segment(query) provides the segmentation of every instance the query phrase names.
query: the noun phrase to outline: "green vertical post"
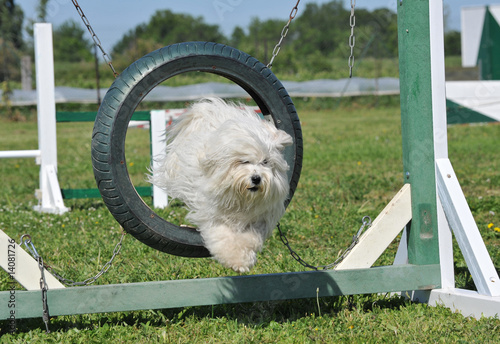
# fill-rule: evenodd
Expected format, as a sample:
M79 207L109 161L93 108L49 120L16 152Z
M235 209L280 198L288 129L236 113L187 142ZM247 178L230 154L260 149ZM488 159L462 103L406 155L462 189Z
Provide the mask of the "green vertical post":
M398 0L398 28L401 112L404 174L405 183L411 183L412 220L409 226L408 241L408 259L410 264L439 264L436 185L435 170L433 124L431 74L430 34L429 21L429 2L434 0Z

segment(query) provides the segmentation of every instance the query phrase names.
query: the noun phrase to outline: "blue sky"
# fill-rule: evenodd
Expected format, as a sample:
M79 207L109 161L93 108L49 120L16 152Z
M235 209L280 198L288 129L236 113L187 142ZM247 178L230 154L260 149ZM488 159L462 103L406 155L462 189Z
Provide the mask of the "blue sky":
M279 18L287 19L291 9L297 0L174 0L165 1L157 0L78 0L80 5L106 50L110 51L113 45L127 32L139 24L147 22L155 11L161 9L168 9L178 13L187 13L197 17L201 15L208 24L218 24L226 35L230 35L235 26L247 27L251 19L258 16L262 20ZM56 26L69 19L80 20L71 0L50 0L48 7L48 21ZM448 14L448 29L460 30L460 7L465 6L491 4L491 1L473 0L444 0ZM372 9L384 7L395 11L399 0L358 0L355 7ZM35 18L36 14L35 9L40 0L18 0L15 2L22 7L26 18ZM308 3L324 3L330 0L302 0L299 6L299 12ZM350 0L344 0L346 9L350 7ZM346 30L349 30L349 18L346 18Z

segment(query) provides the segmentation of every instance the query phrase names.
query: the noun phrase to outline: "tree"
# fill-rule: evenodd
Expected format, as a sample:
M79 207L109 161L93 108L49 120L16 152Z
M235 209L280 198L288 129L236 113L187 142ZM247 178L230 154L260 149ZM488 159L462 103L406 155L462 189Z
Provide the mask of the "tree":
M44 22L46 21L47 13L47 5L49 1L50 0L39 0L39 3L37 7L37 11L38 21L40 22Z
M24 18L24 14L21 8L17 5L15 5L14 0L0 0L0 32L1 36L0 38L4 41L12 43L16 49L21 49L24 47L24 43L22 35L22 26Z
M15 5L14 0L0 0L0 75L0 81L19 78L19 60L20 52L24 47L24 43L22 35L22 24L24 19L24 15L22 10L19 6Z
M230 44L235 47L242 45L246 38L246 35L243 29L239 26L235 27L231 36Z
M302 55L306 55L316 51L325 56L332 56L339 47L348 45L347 37L350 31L349 26L349 11L343 8L343 2L339 0L335 0L330 2L319 5L315 3L308 3L303 11L292 25L291 30L297 33L293 36L295 50Z
M445 33L444 38L444 44L445 54L448 56L460 56L461 54L461 33L457 31L449 31Z
M84 36L88 33L80 27L78 23L72 20L70 20L65 22L55 29L53 42L54 50L54 58L58 61L76 62L83 61L90 61L93 59L93 55L91 51L92 45Z
M131 30L113 47L113 55L123 55L133 59L137 59L155 49L178 42L191 41L212 41L223 42L227 41L217 25L210 25L205 23L201 17L195 18L193 16L185 14L176 14L168 10L159 10L153 15L148 23L142 24Z
M292 23L291 31L296 32L293 36L295 50L300 54L305 55L319 52L323 56L346 57L349 53L349 39L351 33L350 22L350 11L344 8L342 1L336 0L319 5L315 3L308 3L300 16L296 19L296 23ZM393 57L397 55L397 17L395 13L388 9L383 8L370 11L360 8L355 10L354 31L355 54L364 50L365 56L386 57Z
M26 27L25 28L29 36L33 37L34 33L34 29L33 27L35 23L40 22L46 22L47 12L47 7L49 0L39 0L39 2L36 8L37 18L35 19L28 19L28 23Z
M278 42L283 28L287 21L282 20L270 19L262 22L259 18L252 18L251 22L248 29L249 33L246 37L242 29L238 27L234 29L232 36L232 43L236 47L265 62L269 61L272 55L273 49ZM286 41L283 41L283 46L286 45Z

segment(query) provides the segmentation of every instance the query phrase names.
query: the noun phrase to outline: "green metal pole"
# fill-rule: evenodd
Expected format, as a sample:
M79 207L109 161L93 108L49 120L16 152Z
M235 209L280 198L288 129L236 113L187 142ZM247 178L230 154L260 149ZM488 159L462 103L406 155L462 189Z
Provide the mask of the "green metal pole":
M439 264L436 187L434 150L432 100L429 13L429 1L435 0L398 0L398 30L399 52L400 86L401 116L403 144L403 159L405 183L411 183L412 217L408 235L408 259L410 264Z

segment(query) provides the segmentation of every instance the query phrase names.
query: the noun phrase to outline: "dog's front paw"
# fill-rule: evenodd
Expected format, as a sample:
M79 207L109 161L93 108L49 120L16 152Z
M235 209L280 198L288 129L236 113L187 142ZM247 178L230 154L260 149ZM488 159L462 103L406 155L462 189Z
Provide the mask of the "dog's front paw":
M252 251L247 251L249 252L243 252L243 254L239 257L232 257L232 261L228 262L233 270L239 273L248 273L252 267L256 264L257 260L257 257L256 252Z
M263 238L259 235L253 232L246 232L234 231L228 226L221 224L221 225L212 227L208 229L202 229L201 233L204 239L206 246L214 258L224 266L230 268L239 273L244 273L249 272L252 267L257 263L257 253L262 248Z
M250 268L241 266L235 266L231 267L235 272L242 273L248 273L250 270Z

